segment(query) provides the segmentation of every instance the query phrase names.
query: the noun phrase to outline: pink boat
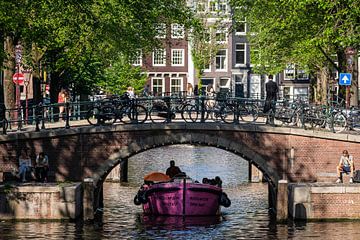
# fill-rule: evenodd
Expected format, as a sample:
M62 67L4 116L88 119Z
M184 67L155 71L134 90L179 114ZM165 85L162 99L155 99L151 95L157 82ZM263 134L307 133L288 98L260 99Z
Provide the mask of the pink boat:
M157 183L146 181L148 184L143 185L134 199L134 203L138 205L142 204L144 213L153 215L192 216L201 216L220 215L220 206L229 207L231 203L226 194L223 192L221 187L208 184L204 184L193 182L190 178L184 177L180 177L164 182L159 182Z

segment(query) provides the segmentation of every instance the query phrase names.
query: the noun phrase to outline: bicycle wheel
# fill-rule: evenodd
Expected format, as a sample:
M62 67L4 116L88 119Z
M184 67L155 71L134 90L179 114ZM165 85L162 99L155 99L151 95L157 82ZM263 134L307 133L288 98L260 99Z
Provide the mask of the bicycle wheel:
M144 106L136 104L137 105L132 106L131 110L130 111L130 118L132 123L143 123L147 120L148 114L147 110Z
M100 111L98 107L92 107L87 111L86 115L86 118L90 125L99 125L100 121L99 120L99 115Z
M222 121L229 124L234 123L236 119L235 108L235 107L231 105L227 105L223 107L222 107L220 111Z
M183 106L181 110L181 115L182 119L186 122L196 122L198 118L198 113L195 106L190 104L187 104Z
M333 132L338 133L344 131L346 131L345 130L347 126L346 116L341 112L339 112L335 114L333 118L332 127Z
M258 109L252 105L243 105L245 106L240 106L239 111L239 115L241 120L245 122L255 122L258 117Z
M348 129L354 131L358 133L360 132L360 116L356 115L350 115L347 119L347 125Z

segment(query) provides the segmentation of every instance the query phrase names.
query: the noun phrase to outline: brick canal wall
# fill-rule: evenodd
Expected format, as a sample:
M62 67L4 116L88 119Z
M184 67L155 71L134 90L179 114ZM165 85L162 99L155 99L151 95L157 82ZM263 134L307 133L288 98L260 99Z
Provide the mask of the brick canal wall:
M289 216L295 219L310 219L314 220L335 219L360 219L360 184L323 184L317 183L307 184L304 183L300 184L289 184L288 191L289 189Z

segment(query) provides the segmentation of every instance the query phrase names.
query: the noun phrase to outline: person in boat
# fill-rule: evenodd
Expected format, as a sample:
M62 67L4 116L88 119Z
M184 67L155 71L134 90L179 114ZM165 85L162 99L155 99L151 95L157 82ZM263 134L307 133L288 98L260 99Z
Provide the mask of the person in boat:
M172 178L177 175L181 173L182 173L182 172L179 167L175 165L175 161L173 160L170 161L170 166L168 169L167 167L166 174L167 175L171 178Z

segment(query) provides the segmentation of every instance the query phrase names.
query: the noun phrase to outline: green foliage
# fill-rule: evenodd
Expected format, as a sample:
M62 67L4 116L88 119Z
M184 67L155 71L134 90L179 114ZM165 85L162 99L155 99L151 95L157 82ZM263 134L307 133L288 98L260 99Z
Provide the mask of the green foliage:
M258 54L252 56L251 62L258 66L257 71L275 73L281 71L284 67L286 63L294 63L312 70L317 70L323 67L335 67L333 54L337 54L336 60L339 61L340 69L345 65L344 58L344 52L345 48L351 46L357 48L360 46L359 21L360 4L358 1L346 0L336 0L332 1L324 0L270 0L266 1L258 0L232 0L232 5L235 10L234 16L237 21L246 19L251 28L251 32L248 36L251 45L258 50Z
M142 73L141 68L133 66L126 61L125 58L121 58L121 59L115 62L109 67L105 71L104 78L96 84L107 93L113 94L117 94L119 95L126 91L127 87L131 86L134 88L136 93L139 94L144 87L146 80L146 74Z
M11 37L15 45L20 39L24 48L23 63L29 65L40 77L40 65L45 66L52 76L52 80L60 86L73 86L77 92L88 93L99 82L104 82L104 70L122 54L128 56L132 55L140 49L145 53L150 51L160 44L156 36L156 24L160 22L166 23L175 22L183 24L189 29L192 23L190 12L183 0L121 0L38 0L34 1L22 0L3 0L0 6L0 38ZM0 58L13 58L14 52L3 52L4 48L0 48Z

